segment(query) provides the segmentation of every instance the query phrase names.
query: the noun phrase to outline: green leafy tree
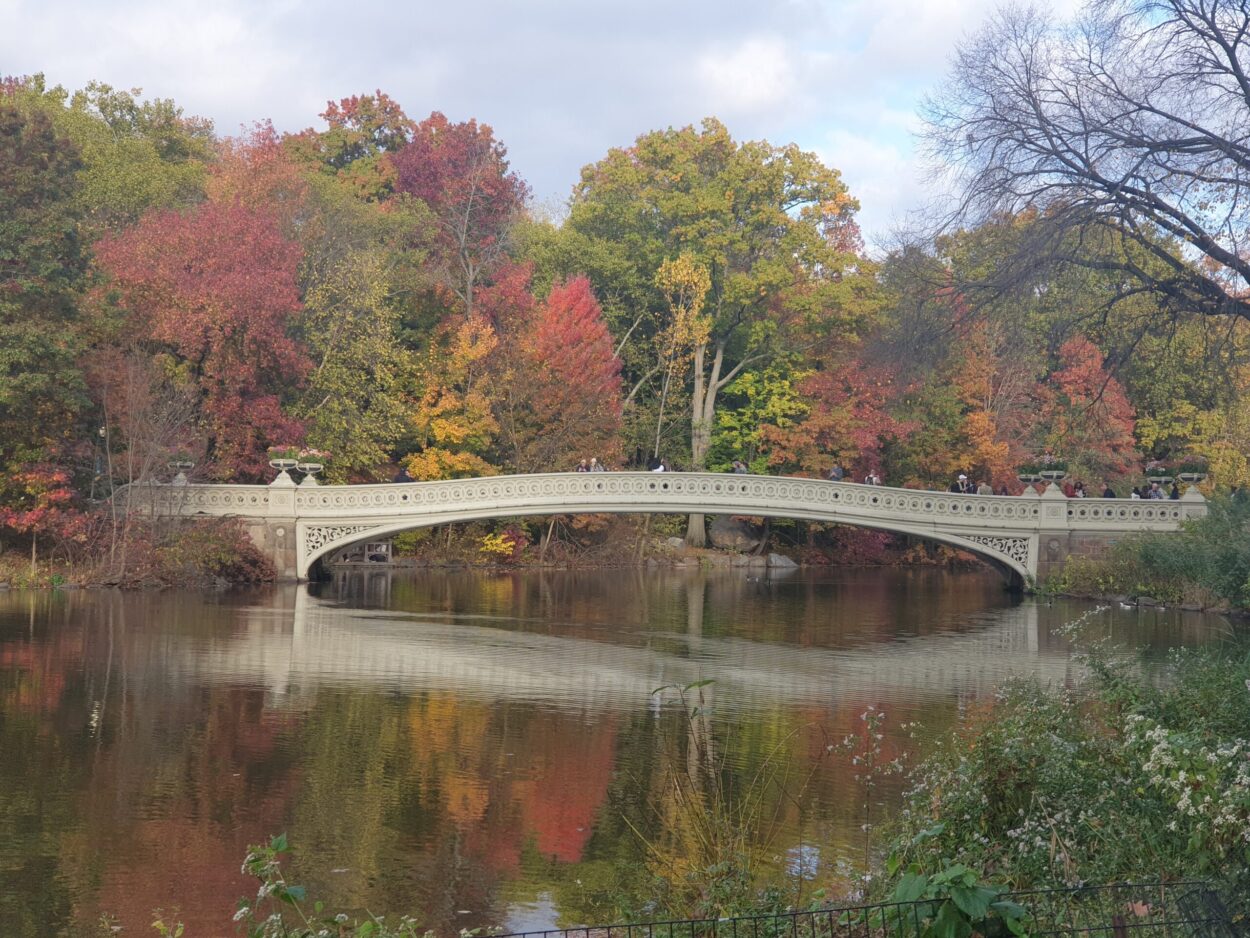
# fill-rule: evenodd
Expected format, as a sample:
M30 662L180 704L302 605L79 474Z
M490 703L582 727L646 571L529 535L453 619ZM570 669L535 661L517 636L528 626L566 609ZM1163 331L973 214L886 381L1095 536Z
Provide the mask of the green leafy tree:
M396 343L398 316L392 305L384 258L377 253L359 252L346 256L306 293L300 327L315 364L297 413L305 420L309 444L331 451L336 458L328 477L340 482L349 469L377 477L388 462L390 451L408 430L412 405L410 395L414 382L415 363L412 355Z
M39 459L64 437L83 402L83 383L74 361L79 348L76 302L87 271L87 260L80 237L76 173L82 166L76 146L57 132L50 118L40 111L17 108L0 93L0 467L11 470L17 464Z
M42 110L77 148L81 160L74 199L85 226L92 236L133 224L148 210L189 206L201 200L209 165L214 159L215 142L211 121L186 115L171 99L141 100L139 88L126 91L96 81L71 94L59 85L49 89L40 74L12 82L11 94L24 110Z
M721 122L707 118L700 127L652 132L583 170L566 227L602 250L612 244L620 256L612 273L618 282L595 286L606 296L624 292L642 315L628 341L653 343L655 334L667 327L670 309L659 273L665 264L687 254L707 271L709 283L690 348L690 365L684 377L690 393L689 449L693 468L705 466L722 391L746 368L763 365L783 351L814 347L814 337L853 331L874 309L877 287L862 256L854 214L858 207L837 172L793 144L779 147L763 141L736 143ZM693 515L687 538L692 544L704 543L702 517ZM664 369L632 376L637 383L650 381Z
M713 444L709 452L708 469L727 470L735 458L744 461L753 472L763 474L769 472L771 448L768 433L789 430L799 425L811 412L811 405L798 386L813 373L796 366L795 362L783 360L771 364L765 369L744 371L725 391L727 405L718 412Z

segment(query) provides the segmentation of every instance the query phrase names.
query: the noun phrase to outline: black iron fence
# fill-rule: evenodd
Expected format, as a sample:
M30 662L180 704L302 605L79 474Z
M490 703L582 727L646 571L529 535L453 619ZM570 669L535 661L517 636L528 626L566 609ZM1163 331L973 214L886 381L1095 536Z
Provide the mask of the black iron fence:
M1250 938L1250 932L1237 914L1231 913L1222 898L1204 882L1118 884L1071 889L1021 891L1000 896L1024 908L1023 927L1029 938L1236 938ZM1004 920L987 919L981 933L954 926L942 914L940 899L914 902L851 906L719 919L687 920L583 927L504 934L497 938L1012 938Z

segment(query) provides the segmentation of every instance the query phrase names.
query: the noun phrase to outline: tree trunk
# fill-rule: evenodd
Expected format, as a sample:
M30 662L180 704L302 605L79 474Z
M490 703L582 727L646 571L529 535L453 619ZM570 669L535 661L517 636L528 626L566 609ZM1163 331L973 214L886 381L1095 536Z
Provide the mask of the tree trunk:
M694 349L694 387L691 404L691 469L696 472L706 469L706 457L710 446L717 394L720 388L724 349L723 343L717 342L709 376L704 374L707 345L702 343ZM702 548L707 542L704 514L693 514L689 516L685 541L689 546Z
M688 515L688 525L685 538L686 544L692 547L701 548L706 546L707 540L705 521L705 515L700 513Z
M550 521L546 532L541 541L540 554L539 560L540 564L544 562L547 549L552 537L557 518L557 516L553 516Z
M636 561L641 562L644 554L644 550L651 526L652 516L649 512L645 517L644 525L639 535L636 545Z

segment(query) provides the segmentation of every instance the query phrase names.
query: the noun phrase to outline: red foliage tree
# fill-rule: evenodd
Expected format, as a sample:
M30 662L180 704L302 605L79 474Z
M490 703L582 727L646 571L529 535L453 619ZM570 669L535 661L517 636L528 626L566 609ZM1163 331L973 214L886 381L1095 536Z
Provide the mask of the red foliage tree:
M443 114L436 112L418 125L409 144L390 158L397 173L397 188L426 202L437 222L432 255L445 285L458 297L466 319L475 314L475 292L504 259L506 234L528 198L528 186L508 168L505 146L494 138L491 128L474 120L452 124Z
M490 284L479 289L475 301L477 314L488 320L494 328L506 334L516 333L523 330L534 313L537 303L531 291L533 264L529 262L520 263L507 261L498 268Z
M1059 353L1059 366L1049 377L1041 390L1041 416L1046 432L1042 442L1045 449L1095 471L1110 474L1124 474L1132 469L1138 458L1134 436L1135 413L1122 386L1105 368L1102 353L1089 339L1079 336L1064 342Z
M87 528L85 517L73 508L74 494L68 472L58 467L44 464L28 466L6 478L0 486L0 528L31 535L31 559L32 575L35 571L38 538L42 535L57 540L85 536Z
M286 332L301 307L296 277L300 256L299 247L282 237L274 216L236 204L222 205L208 203L185 215L168 212L150 214L132 229L100 243L97 253L102 267L114 280L132 334L149 337L155 353L171 351L200 394L201 420L208 439L208 455L219 478L256 477L264 473L266 445L302 440L302 425L282 412L282 393L300 385L311 364L305 352Z
M886 439L906 434L908 427L890 414L887 408L893 395L894 375L886 368L870 366L856 358L810 374L798 383L797 389L810 407L808 415L790 427L767 425L761 427L761 439L769 451L769 461L773 466L823 475L836 463L858 475L870 469L881 469L881 446Z
M520 471L546 471L566 467L581 457L597 456L602 460L616 459L621 415L621 387L620 360L614 355L612 339L587 278L579 277L555 285L547 298L514 332L504 334L505 342L501 350L500 431L513 466Z
M255 124L250 131L238 137L221 141L218 146L218 160L212 167L206 187L210 200L221 203L235 202L254 208L264 205L276 215L286 236L292 238L306 220L309 182L269 121Z

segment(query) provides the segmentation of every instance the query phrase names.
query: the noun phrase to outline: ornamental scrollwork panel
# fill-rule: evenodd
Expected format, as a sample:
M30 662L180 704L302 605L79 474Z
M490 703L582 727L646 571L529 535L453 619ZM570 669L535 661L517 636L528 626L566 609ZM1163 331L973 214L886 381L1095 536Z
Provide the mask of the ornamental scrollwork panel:
M964 539L987 548L992 551L1007 557L1023 566L1028 567L1030 538L1024 537L980 535L961 535Z
M309 556L327 546L350 536L367 532L378 526L374 524L362 524L360 525L312 525L305 528L304 537L305 556Z

